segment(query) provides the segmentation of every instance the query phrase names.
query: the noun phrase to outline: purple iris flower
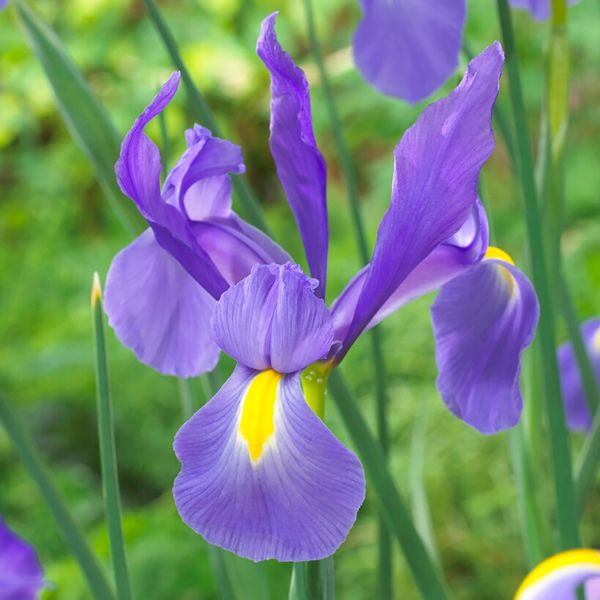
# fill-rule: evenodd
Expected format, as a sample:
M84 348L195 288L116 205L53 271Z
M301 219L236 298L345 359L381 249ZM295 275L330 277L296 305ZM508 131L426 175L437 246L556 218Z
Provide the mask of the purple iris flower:
M43 571L33 548L8 528L0 517L0 600L33 600L39 597L41 590L44 586Z
M353 42L355 63L367 81L384 94L415 103L429 96L443 84L456 70L463 43L463 36L466 18L466 0L446 0L437 2L417 0L361 0L363 16L356 30ZM528 9L535 19L542 20L549 17L551 0L510 0L513 6Z
M3 10L7 5L8 4L8 0L0 0L0 10Z
M569 428L574 431L588 431L592 424L592 417L583 387L579 370L571 342L565 342L558 350L558 358L560 370L562 391L567 421ZM600 318L594 318L583 323L581 327L581 334L599 386L600 384Z
M364 496L364 477L358 459L335 439L319 418L321 409L302 387L301 372L324 380L362 333L417 296L442 288L432 309L441 396L452 412L485 434L516 425L522 408L519 384L520 354L532 339L538 316L537 300L530 284L503 251L488 247L487 218L476 194L479 171L494 149L491 119L504 59L499 43L492 44L470 63L462 83L449 95L427 108L395 149L391 204L380 225L371 262L353 278L329 310L324 305L328 241L325 163L313 135L308 81L278 43L273 14L263 22L256 50L271 74L271 150L279 177L302 236L312 279L301 273L281 248L231 212L231 176L244 170L239 148L197 126L187 134L188 149L160 188L160 157L157 149L143 133L144 126L165 108L176 92L179 77L175 73L141 115L123 142L117 173L122 190L135 201L150 228L115 258L108 276L105 306L118 337L145 362L163 372L191 376L213 368L221 349L237 361L235 371L214 398L181 427L174 448L183 466L173 490L183 520L210 542L254 560L314 560L329 555L344 541Z

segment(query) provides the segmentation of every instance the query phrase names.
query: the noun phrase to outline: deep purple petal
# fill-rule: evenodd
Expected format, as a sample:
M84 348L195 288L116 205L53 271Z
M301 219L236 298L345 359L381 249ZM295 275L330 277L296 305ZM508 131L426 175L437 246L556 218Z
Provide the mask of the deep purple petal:
M570 342L565 342L558 350L558 359L560 371L562 391L568 426L573 431L587 430L592 426L592 419L574 352ZM600 318L589 320L582 324L581 329L582 337L595 373L597 383L600 387Z
M289 373L301 370L327 354L333 341L333 328L329 314L324 302L314 294L315 281L308 278L295 265L288 264L281 266L255 266L249 276L223 294L214 311L213 327L216 343L227 353L240 363L252 369L261 370L272 368L281 373Z
M0 600L34 600L38 598L41 590L44 586L43 571L33 548L8 528L1 518L0 520Z
M189 526L211 543L255 561L273 558L282 561L318 560L332 554L341 545L354 522L365 493L364 475L359 460L336 439L310 408L303 397L298 373L280 379L275 405L274 430L256 461L251 458L247 441L240 434L240 417L248 388L257 373L239 366L215 397L191 418L177 433L173 447L183 467L174 484L174 497L180 515Z
M462 45L466 11L465 0L446 0L442 2L429 2L421 0L362 0L363 16L354 36L354 56L356 65L366 79L382 93L400 98L414 103L429 96L451 76L457 67Z
M328 229L326 195L326 165L315 141L312 124L309 86L303 71L296 66L290 57L280 46L274 29L276 13L263 20L257 44L257 52L271 74L271 128L270 145L277 172L298 225L304 245L311 274L320 282L316 292L322 298L325 292L328 245Z
M504 261L487 259L442 287L431 309L436 343L436 355L439 371L437 385L442 398L452 413L483 433L490 434L512 427L518 422L523 407L519 383L521 353L533 339L539 315L537 299L533 288L525 276L515 267Z
M374 316L365 329L368 330L409 302L438 288L463 272L481 259L485 253L488 243L488 226L485 211L481 203L477 202L467 220L456 234L433 250L408 276L399 286ZM368 267L365 267L353 278L333 304L331 310L336 340L341 340L345 338L356 308L357 302L368 273ZM346 353L347 347L338 354L336 362L340 361Z
M384 216L379 228L373 257L344 346L348 348L407 277L436 247L456 233L466 221L477 200L477 183L480 169L491 154L495 145L491 126L493 106L498 93L500 77L504 60L501 46L495 42L471 62L461 84L447 97L429 106L413 126L405 134L395 150L395 166L390 207Z
M140 361L165 374L187 377L195 376L212 370L218 361L219 350L212 338L211 319L215 301L165 250L158 245L151 230L147 230L114 258L107 276L105 295L105 308L111 325L120 341L134 352Z
M528 10L534 19L539 21L547 19L550 17L551 9L551 0L509 0L511 5L516 8L520 8ZM578 0L568 0L568 4L575 4Z

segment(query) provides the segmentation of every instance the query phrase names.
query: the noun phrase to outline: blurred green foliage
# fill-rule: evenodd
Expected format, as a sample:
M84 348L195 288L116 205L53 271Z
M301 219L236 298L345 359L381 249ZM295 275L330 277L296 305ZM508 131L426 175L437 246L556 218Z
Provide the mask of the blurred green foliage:
M112 258L129 240L102 195L88 160L70 137L57 112L52 93L17 24L13 7L0 15L0 389L26 419L78 521L108 567L108 545L103 522L95 416L92 334L88 295L94 269L105 275ZM447 413L434 389L436 372L427 297L408 306L382 326L390 388L391 468L401 490L408 496L411 433L417 416L426 415L425 481L442 562L456 599L507 599L526 570L506 435L484 438ZM243 146L249 181L266 210L270 225L298 261L303 262L301 245L276 177L268 148L269 77L253 52L259 23L271 10L281 10L278 28L285 47L306 71L312 85L315 132L328 162L331 240L330 299L334 298L359 265L343 184L314 64L309 55L301 3L270 0L166 0L160 5L175 34L190 70L229 138ZM181 420L176 380L160 376L140 364L109 332L109 349L129 560L136 598L169 599L216 598L216 591L205 543L182 524L171 501L170 487L178 466L170 445ZM172 68L145 14L142 0L37 1L31 7L52 25L110 113L123 135ZM567 205L563 247L567 274L582 319L600 313L600 12L598 2L583 0L569 12L573 53L570 129L567 148ZM360 11L356 0L321 0L317 6L318 25L341 114L357 169L364 213L371 240L389 199L393 147L422 109L377 95L353 69L349 44ZM88 597L80 575L37 492L0 431L0 512L20 533L36 545L52 586L47 598L78 600ZM376 526L374 500L369 494L356 526L335 559L339 598L351 600L373 597L375 588ZM520 199L502 143L483 172L499 244L525 265ZM515 13L529 118L537 136L544 90L544 54L548 27L533 22L526 13ZM257 580L251 591L243 587L253 565L231 556L230 560L242 598L286 598L290 569L287 565L267 564L268 590ZM345 369L371 422L374 411L369 346L363 341L349 354ZM478 51L498 36L495 11L487 0L471 0L467 31L470 46ZM173 161L183 147L183 129L191 124L183 90L166 115ZM584 544L600 547L598 490L584 517ZM417 596L400 554L393 548L397 596L409 600ZM332 407L327 421L345 443L349 441ZM198 405L205 399L199 381L191 382ZM549 486L546 472L539 471L540 486ZM459 73L446 85L446 92L459 80ZM150 131L160 141L158 126Z

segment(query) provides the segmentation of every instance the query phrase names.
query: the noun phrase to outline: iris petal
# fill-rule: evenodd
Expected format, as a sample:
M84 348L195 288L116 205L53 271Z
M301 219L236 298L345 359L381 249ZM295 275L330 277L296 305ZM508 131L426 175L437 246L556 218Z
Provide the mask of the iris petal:
M519 385L520 354L532 341L537 323L539 312L536 295L527 278L514 266L504 261L487 259L442 287L431 309L436 345L436 355L439 371L437 385L444 402L456 416L483 433L490 434L512 427L518 422L522 407L522 398Z
M318 560L332 554L341 545L354 522L365 493L364 475L359 460L335 438L304 400L298 373L279 379L274 407L273 430L256 461L251 456L247 440L240 434L240 422L246 393L259 373L239 366L214 398L191 418L177 433L174 448L182 466L174 487L175 502L184 522L210 542L255 561L273 558L282 561Z
M534 19L539 21L544 20L550 17L551 9L551 0L510 0L510 4L514 7L528 10ZM569 5L577 2L577 0L568 0Z
M257 45L257 52L271 74L271 128L270 145L279 178L297 222L304 245L311 274L320 282L316 292L322 298L325 292L328 245L328 229L326 195L326 165L315 141L312 124L309 86L303 71L296 66L290 57L280 46L275 31L275 13L263 21Z
M152 231L148 229L114 258L107 277L105 293L105 308L109 318L109 323L122 343L134 351L140 361L165 374L189 377L212 370L218 361L219 350L213 340L210 324L215 301L156 241Z

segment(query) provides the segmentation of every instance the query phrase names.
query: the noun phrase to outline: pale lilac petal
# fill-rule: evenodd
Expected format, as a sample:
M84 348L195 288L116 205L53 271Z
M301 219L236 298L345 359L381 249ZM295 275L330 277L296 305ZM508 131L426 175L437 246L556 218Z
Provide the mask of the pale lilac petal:
M571 342L566 342L558 350L558 359L560 371L562 392L568 426L571 430L576 431L588 430L592 424L592 419L574 352ZM582 324L581 331L584 343L593 368L598 386L600 386L600 318L589 320Z
M195 376L213 369L218 361L219 350L212 338L211 319L215 301L156 241L152 230L148 229L114 258L107 276L105 295L105 308L111 325L120 341L134 352L140 361L165 374L187 377Z
M520 418L522 402L519 380L521 352L532 342L537 324L539 312L536 295L527 278L515 267L504 261L487 259L442 287L431 309L436 345L436 357L439 370L437 386L444 402L455 415L484 434L490 434L514 426Z
M326 356L333 342L333 328L329 313L323 301L314 294L316 282L308 278L293 264L282 265L255 266L249 276L225 292L216 306L213 317L214 338L219 347L241 364L253 369L262 370L272 368L281 373L289 373L301 370L313 362Z
M0 10L2 10L7 7L8 1L9 0L0 0Z
M363 17L354 35L354 56L356 65L366 79L382 93L400 98L413 103L428 97L455 72L462 46L466 12L466 0L445 0L441 3L421 0L362 0Z
M290 57L280 46L274 29L276 14L273 14L263 21L257 45L257 52L271 74L271 128L270 145L279 178L297 222L304 245L311 274L320 282L316 292L322 298L325 292L328 245L328 229L326 195L326 165L315 141L312 123L309 86L303 71L296 66Z
M418 265L399 286L374 316L365 329L368 330L409 302L440 287L482 259L488 245L488 226L485 211L481 203L477 202L467 220L456 234L433 250L431 254ZM368 267L365 267L353 278L333 304L331 310L336 340L341 340L345 338L353 318L357 302L368 273ZM335 359L339 362L347 350L342 349Z
M44 585L43 571L35 552L33 548L8 528L0 517L0 600L34 600L38 598Z
M299 373L284 377L279 383L274 416L274 432L267 441L259 459L253 462L246 441L239 433L240 416L245 394L256 372L239 366L215 397L191 418L176 434L174 448L182 467L174 486L174 497L179 512L185 523L211 543L251 560L303 561L320 559L332 554L341 545L354 522L365 493L364 475L359 460L335 438L307 404L302 394Z
M413 127L408 130L395 150L395 166L390 207L384 216L379 228L373 257L358 301L354 318L344 342L345 348L349 347L406 278L436 247L456 233L466 221L477 200L477 183L481 167L492 153L495 144L491 126L493 106L497 96L504 59L501 46L495 42L471 62L461 84L447 97L438 101L426 109Z
M548 19L551 13L551 0L509 0L511 5L514 7L528 10L534 19L540 21ZM568 0L568 4L575 4L578 0Z

